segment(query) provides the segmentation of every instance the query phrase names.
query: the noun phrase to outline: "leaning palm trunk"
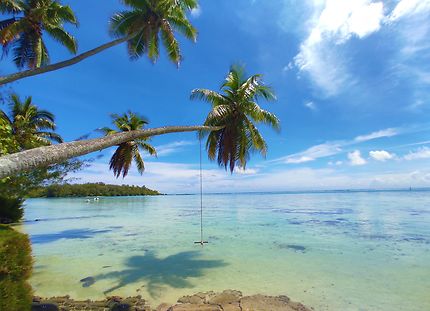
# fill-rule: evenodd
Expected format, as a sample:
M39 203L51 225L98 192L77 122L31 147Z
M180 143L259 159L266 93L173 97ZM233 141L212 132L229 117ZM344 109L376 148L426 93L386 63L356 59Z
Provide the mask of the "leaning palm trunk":
M82 61L89 57L90 57L103 51L110 48L125 42L133 38L133 35L117 39L102 45L98 47L78 55L70 59L56 63L33 69L31 69L0 77L0 85L2 85L16 81L24 78L41 74L56 70L73 65Z
M205 131L220 130L223 127L195 126L170 126L144 130L138 130L126 132L122 132L100 138L64 143L36 148L0 157L0 178L2 178L18 173L62 162L75 157L84 155L129 141L146 137L178 132Z

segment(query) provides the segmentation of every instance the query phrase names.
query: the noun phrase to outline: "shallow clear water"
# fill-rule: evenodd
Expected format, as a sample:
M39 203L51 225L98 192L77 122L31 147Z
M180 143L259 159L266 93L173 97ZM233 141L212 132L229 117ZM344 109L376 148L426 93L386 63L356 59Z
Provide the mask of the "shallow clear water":
M25 220L22 230L31 235L35 260L35 271L31 281L37 295L48 296L69 294L74 298L101 298L105 295L141 295L155 304L162 302L174 302L179 296L207 290L240 289L246 294L263 293L275 295L284 294L318 310L430 310L430 192L378 192L370 193L257 194L207 195L204 199L205 236L211 242L203 248L192 243L199 238L199 196L178 196L103 198L98 202L85 203L85 199L33 199L27 201ZM92 276L85 283L79 280Z

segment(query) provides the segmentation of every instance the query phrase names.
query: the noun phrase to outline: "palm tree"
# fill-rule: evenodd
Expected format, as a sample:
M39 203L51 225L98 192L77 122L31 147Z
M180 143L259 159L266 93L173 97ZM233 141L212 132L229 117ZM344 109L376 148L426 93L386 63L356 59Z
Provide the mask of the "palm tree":
M262 82L262 75L245 76L243 67L236 66L232 66L228 75L221 87L221 93L205 89L196 89L192 91L191 99L199 99L208 102L212 105L212 110L206 119L204 125L209 126L223 126L220 130L209 132L206 146L209 158L213 160L217 159L218 164L233 172L236 165L244 169L252 151L259 151L264 157L267 151L267 144L253 122L258 123L265 123L276 130L280 130L280 123L277 117L273 114L265 110L261 109L257 102L261 98L268 100L275 100L276 98L272 90Z
M211 131L218 130L222 127L213 127L198 125L193 126L171 126L148 129L121 132L103 137L92 139L81 140L40 147L3 156L0 156L0 178L6 177L14 174L32 170L42 167L63 162L70 159L121 144L128 141L166 134L171 133L203 131Z
M110 32L116 39L65 61L0 77L0 85L12 82L20 79L56 70L78 63L87 58L107 49L122 43L127 42L129 54L132 59L136 59L146 54L154 63L159 55L159 44L160 38L165 47L170 59L179 66L181 58L179 44L175 36L175 32L181 33L190 39L195 40L197 35L196 31L188 20L186 14L190 10L197 7L197 0L121 0L125 5L129 6L132 10L115 13L111 19L110 28ZM2 33L0 30L0 41L2 38Z
M122 173L123 179L127 175L133 160L137 167L139 173L143 174L145 168L143 159L139 152L139 148L146 151L151 155L156 156L157 154L154 147L147 143L148 138L140 138L121 143L118 146L110 161L110 169L113 170L115 177L118 178ZM112 114L113 123L118 130L115 130L107 127L99 129L107 136L115 134L119 132L127 132L139 130L142 130L148 122L145 118L129 111L128 113L122 115Z
M181 1L173 0L121 0L133 10L120 12L114 15L111 19L111 25L110 30L112 35L118 37L123 37L133 35L132 39L128 40L128 48L129 54L132 59L136 59L145 54L154 62L159 58L159 45L160 37L167 51L170 60L179 65L181 58L179 44L174 35L175 30L191 40L196 40L197 33L195 29L188 20L183 10L195 8L198 3L194 0Z
M73 12L70 7L61 5L58 1L48 0L26 0L18 1L8 0L0 5L0 11L5 12L14 13L13 17L0 23L0 42L3 46L3 52L7 53L11 46L13 49L13 59L17 67L21 69L25 67L33 69L49 64L49 54L44 39L45 33L65 47L72 53L76 55L77 49L77 43L73 36L64 29L63 25L67 23L77 25L77 20ZM22 15L22 17L15 17L16 14Z
M45 110L40 110L32 102L32 98L28 97L22 102L16 94L11 95L11 112L9 117L5 112L0 111L0 123L6 124L6 127L10 129L10 133L17 145L18 151L29 149L37 147L51 145L52 142L62 143L63 141L60 135L52 131L56 130L55 119L53 114Z
M236 164L244 168L252 151L259 151L264 155L267 150L267 145L253 122L258 123L265 123L276 129L279 129L279 121L275 115L260 108L256 101L261 97L267 100L274 100L275 96L270 88L264 85L261 79L261 75L254 75L245 80L242 68L232 67L221 89L223 94L212 91L201 89L193 90L191 98L205 100L211 103L213 107L203 126L174 126L149 129L124 130L99 138L76 141L41 147L0 157L0 178L21 172L65 161L69 159L114 146L118 146L126 142L139 140L149 137L171 133L197 131L202 135L208 134L207 146L209 157L214 160L217 156L218 163L233 172Z

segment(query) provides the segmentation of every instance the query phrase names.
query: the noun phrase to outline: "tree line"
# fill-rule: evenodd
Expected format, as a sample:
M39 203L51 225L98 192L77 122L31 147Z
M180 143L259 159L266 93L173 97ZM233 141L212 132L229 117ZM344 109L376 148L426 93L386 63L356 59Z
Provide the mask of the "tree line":
M49 198L64 197L82 197L105 196L136 196L157 195L161 195L158 191L149 189L145 186L123 185L114 185L102 183L96 183L74 184L64 183L66 184L56 184L44 187L36 188L29 192L28 196L34 198L45 197Z

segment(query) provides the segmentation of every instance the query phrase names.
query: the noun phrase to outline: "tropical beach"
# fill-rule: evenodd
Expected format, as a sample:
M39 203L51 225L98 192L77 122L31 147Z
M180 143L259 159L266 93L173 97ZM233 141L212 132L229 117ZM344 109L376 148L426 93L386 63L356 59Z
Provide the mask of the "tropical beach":
M153 307L163 303L174 304L179 297L207 291L221 292L228 288L241 290L245 295L263 294L276 296L285 295L317 310L358 310L363 307L372 310L424 310L430 307L428 298L430 246L428 192L360 192L356 193L314 193L209 195L205 196L205 236L209 243L207 247L192 246L192 242L198 238L199 221L198 196L168 196L117 198L103 198L89 208L82 199L31 199L28 203L28 213L21 229L30 235L35 261L31 285L40 296L45 297L69 295L76 299L101 299L106 296L127 296L141 294ZM409 205L422 206L409 210Z
M2 51L0 74L0 311L76 310L99 311L127 310L144 311L378 311L430 309L430 143L429 103L430 49L430 0L313 0L298 2L287 0L262 1L256 0L93 0L0 0L0 43Z

